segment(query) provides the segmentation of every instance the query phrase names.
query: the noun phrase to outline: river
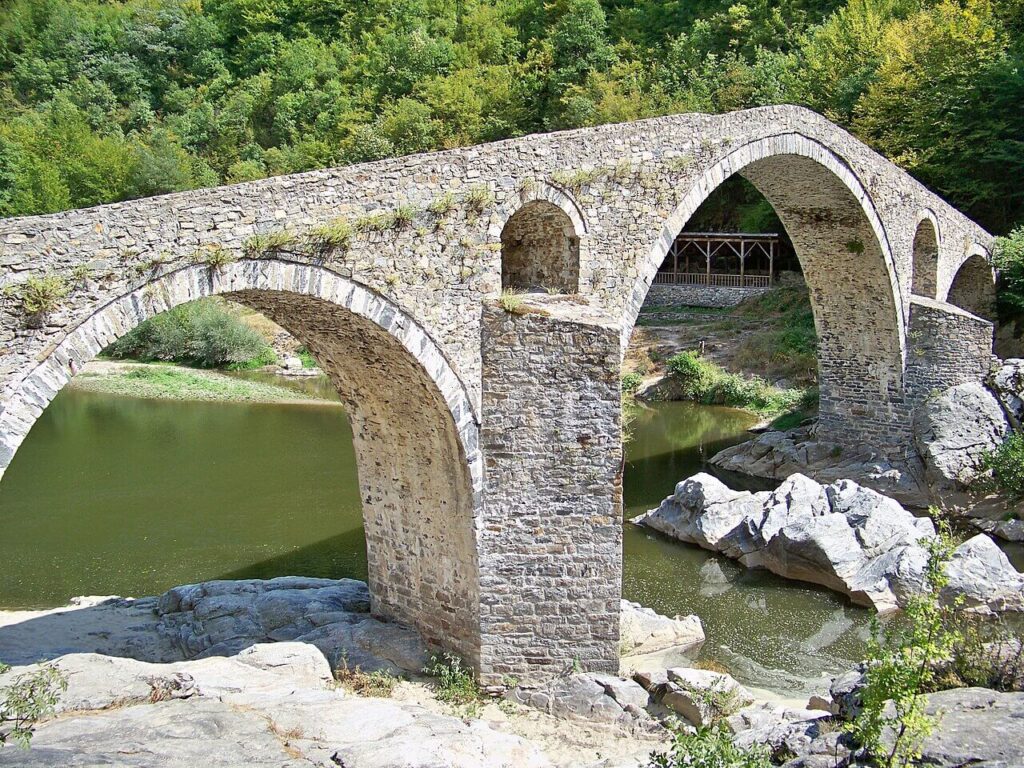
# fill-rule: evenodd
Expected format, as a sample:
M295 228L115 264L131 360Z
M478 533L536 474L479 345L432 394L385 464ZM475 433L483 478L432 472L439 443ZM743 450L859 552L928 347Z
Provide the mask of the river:
M232 404L142 400L64 389L40 418L0 484L0 608L52 607L80 594L152 595L178 584L218 578L263 578L286 574L366 578L366 562L351 432L341 407L307 404ZM868 612L834 593L746 569L722 557L651 534L626 523L624 595L668 615L698 613L709 637L699 657L723 665L748 684L793 697L822 689L826 677L862 657ZM701 469L703 458L746 437L752 418L739 410L665 402L641 411L633 423L624 482L627 518L656 505L681 479ZM295 380L288 385L323 394L330 390L322 380Z

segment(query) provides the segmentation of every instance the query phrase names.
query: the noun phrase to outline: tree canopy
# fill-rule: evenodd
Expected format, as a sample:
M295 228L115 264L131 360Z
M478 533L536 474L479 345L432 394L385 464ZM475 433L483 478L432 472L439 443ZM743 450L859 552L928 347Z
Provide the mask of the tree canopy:
M828 115L999 234L1024 220L1024 32L1023 0L801 0L729 2L717 0L348 0L0 0L0 216L26 215L409 153L489 141L544 130L592 125L685 111L723 111L773 103L801 103Z

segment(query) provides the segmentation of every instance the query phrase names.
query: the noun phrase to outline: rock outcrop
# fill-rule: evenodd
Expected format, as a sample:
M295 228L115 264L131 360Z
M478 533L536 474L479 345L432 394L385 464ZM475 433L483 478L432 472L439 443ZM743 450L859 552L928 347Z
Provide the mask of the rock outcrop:
M912 507L925 507L933 501L920 460L910 459L901 463L886 458L867 447L852 448L829 440L818 433L817 424L786 431L768 430L745 442L725 449L710 458L710 464L721 470L757 477L782 480L794 474L804 474L824 484L849 478L863 486L875 490Z
M1024 422L1024 359L1008 359L989 377L988 386L998 399L1013 429L1020 429Z
M855 601L885 612L899 607L922 588L927 553L920 540L935 534L931 520L914 516L893 500L845 479L825 487L802 475L791 476L774 491L754 493L731 490L714 477L701 473L678 484L675 491L656 509L635 518L633 522L739 560L748 567L763 567L782 576L820 584L850 596ZM949 599L962 595L968 609L980 612L1024 611L1024 577L1013 568L1002 552L983 534L958 546L948 567L950 583L943 595Z
M925 475L932 492L940 498L965 491L978 478L984 458L1001 444L1009 431L1009 424L997 397L980 383L967 383L949 389L928 399L918 407L914 417L914 435L916 447L925 465Z
M356 697L334 687L326 658L314 647L302 642L255 646L232 658L212 658L168 664L155 664L88 654L66 655L52 663L65 673L69 687L57 703L62 716L39 724L30 751L0 748L0 766L79 767L99 765L130 767L209 768L288 768L313 765L343 765L349 768L477 768L481 766L547 768L552 764L536 745L517 736L500 732L479 720L468 724L455 717L442 715L413 704ZM0 690L18 676L35 668L22 666L0 676Z
M651 653L671 648L675 648L683 651L695 649L705 642L705 635L700 618L695 615L666 617L638 603L622 600L620 619L620 655L637 655Z
M506 696L511 700L563 719L579 719L619 726L628 730L655 730L660 727L646 710L652 700L648 692L634 681L604 674L580 673L557 678L538 688L513 688Z
M416 630L399 624L382 622L369 615L369 593L365 582L348 579L335 580L298 577L282 577L268 580L213 581L173 588L160 597L157 609L160 616L159 631L178 647L185 659L232 655L253 644L277 641L309 642L321 650L334 670L346 664L350 668L360 667L363 671L420 672L428 662L428 650Z

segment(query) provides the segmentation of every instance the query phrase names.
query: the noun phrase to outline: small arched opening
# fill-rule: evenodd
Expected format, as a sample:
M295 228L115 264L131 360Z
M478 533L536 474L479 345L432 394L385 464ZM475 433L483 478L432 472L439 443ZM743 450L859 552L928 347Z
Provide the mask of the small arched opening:
M961 265L953 279L947 297L946 301L978 317L988 320L995 320L996 313L995 281L992 267L984 255L976 252Z
M938 237L935 224L932 218L925 216L918 225L914 237L912 253L912 294L932 298L936 295L937 285L937 269L939 253L938 242Z
M533 200L526 203L509 218L501 233L502 289L517 291L546 291L562 293L576 293L579 289L580 240L572 221L566 213L556 205L545 200Z

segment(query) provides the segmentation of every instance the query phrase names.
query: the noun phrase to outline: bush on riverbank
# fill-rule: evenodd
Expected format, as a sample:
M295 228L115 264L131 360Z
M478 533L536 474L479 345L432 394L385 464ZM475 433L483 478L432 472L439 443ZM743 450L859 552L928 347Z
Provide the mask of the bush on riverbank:
M734 744L729 732L717 726L703 728L691 733L680 730L675 736L669 752L653 754L647 768L768 768L772 765L768 756L768 750L764 747L747 750L742 749Z
M722 405L747 409L764 416L776 416L796 411L809 404L808 391L796 389L777 389L765 380L757 376L749 377L728 372L694 352L681 352L667 360L667 368L677 383L683 398L706 404Z
M144 322L107 348L104 353L117 359L133 359L145 362L158 361L173 362L205 368L223 367L236 369L257 367L276 363L276 355L263 337L224 308L223 303L212 300L199 300L171 309Z
M1019 431L1012 434L993 452L986 457L982 465L984 469L992 471L992 485L1002 493L1016 500L1024 499L1024 432Z

